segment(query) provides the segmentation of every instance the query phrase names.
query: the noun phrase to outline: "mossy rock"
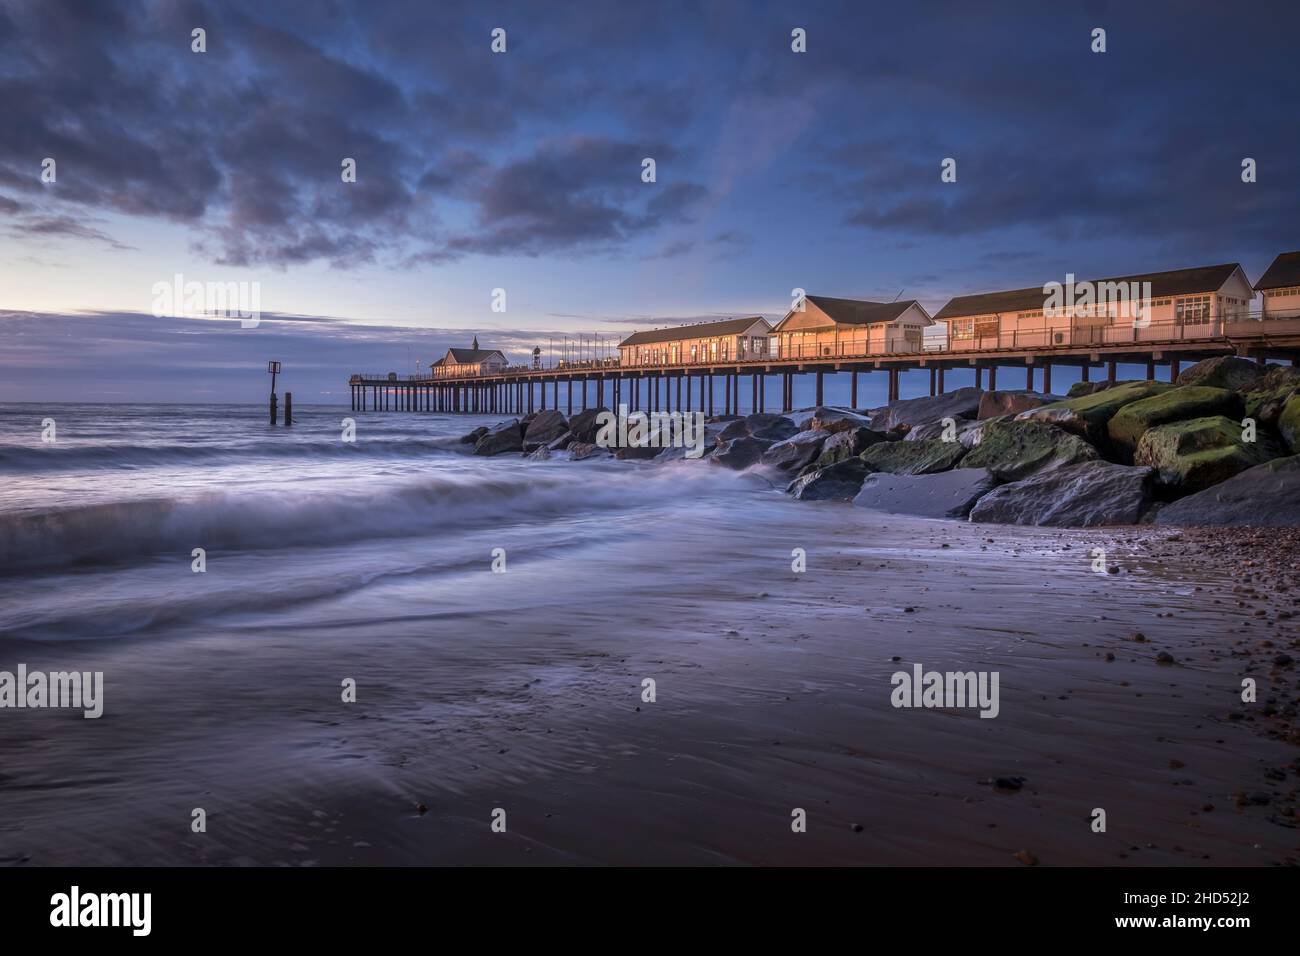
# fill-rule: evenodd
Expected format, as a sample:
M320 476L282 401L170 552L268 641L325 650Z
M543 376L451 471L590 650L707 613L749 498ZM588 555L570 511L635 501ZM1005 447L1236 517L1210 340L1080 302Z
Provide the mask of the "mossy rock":
M1107 423L1107 433L1113 445L1129 454L1134 452L1143 434L1152 427L1209 416L1221 416L1240 418L1243 406L1241 397L1226 389L1200 386L1184 386L1175 388L1124 406Z
M904 475L928 474L952 469L967 451L958 441L946 442L939 439L912 441L880 442L866 449L860 457L873 471Z
M1095 460L1100 457L1095 448L1084 440L1057 427L1035 421L990 421L984 424L980 443L961 459L960 468L986 468L1000 481L1017 481L1037 472L1076 463Z
M1242 394L1244 405L1244 416L1255 419L1263 427L1279 427L1281 417L1287 404L1292 397L1300 392L1300 381L1266 389L1249 391Z
M1265 372L1264 367L1253 361L1235 356L1219 356L1195 363L1182 371L1177 380L1179 386L1202 386L1222 388L1233 390L1242 390L1260 378Z
M1089 438L1095 442L1103 440L1107 437L1106 427L1111 418L1126 405L1157 395L1175 388L1172 384L1150 381L1135 381L1113 386L1104 390L1046 405L1020 414L1018 420L1032 420L1056 425Z
M1300 394L1292 396L1284 405L1277 423L1278 429L1289 448L1292 452L1300 453Z
M1200 491L1277 456L1279 449L1267 436L1260 436L1253 442L1242 441L1243 427L1238 422L1223 416L1210 416L1150 428L1142 435L1134 455L1134 464L1157 468L1159 482L1185 493Z

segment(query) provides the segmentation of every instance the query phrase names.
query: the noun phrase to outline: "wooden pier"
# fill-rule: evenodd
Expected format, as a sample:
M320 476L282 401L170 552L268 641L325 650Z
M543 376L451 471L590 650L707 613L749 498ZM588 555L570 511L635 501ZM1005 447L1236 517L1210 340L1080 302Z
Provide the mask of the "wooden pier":
M754 410L792 411L795 375L815 375L815 403L823 405L826 374L851 373L851 407L858 407L858 375L880 372L888 376L888 401L900 399L900 377L905 371L929 371L929 395L945 392L945 372L973 369L977 387L1035 389L1050 393L1054 366L1078 367L1085 382L1097 371L1100 379L1115 380L1119 364L1145 365L1147 380L1155 380L1158 369L1166 369L1170 381L1177 379L1181 366L1215 356L1233 355L1258 361L1283 360L1300 367L1300 317L1282 320L1251 319L1231 324L1212 337L1188 335L1183 328L1133 330L1135 341L1061 344L999 343L989 348L966 348L879 355L811 355L681 364L632 366L609 363L581 363L551 368L507 368L498 373L461 377L406 377L354 374L349 381L352 410L490 414L525 414L548 408L575 411L574 386L578 382L578 411L589 406L589 393L596 407L617 407L620 403L635 411L702 411L709 415L737 413L743 386ZM765 394L768 378L779 376L781 395L770 405Z

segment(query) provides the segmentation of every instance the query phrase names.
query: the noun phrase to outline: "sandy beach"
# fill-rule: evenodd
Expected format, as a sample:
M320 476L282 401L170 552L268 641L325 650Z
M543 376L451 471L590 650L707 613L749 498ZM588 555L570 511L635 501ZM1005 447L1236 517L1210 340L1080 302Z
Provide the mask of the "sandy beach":
M301 581L281 577L307 550L243 554L241 572L263 581L263 605L243 607L232 596L218 626L184 608L118 640L47 641L33 625L0 636L0 664L105 671L106 715L93 721L67 711L11 711L0 724L0 860L8 864L500 864L1279 865L1300 861L1296 821L1295 672L1284 656L1296 653L1294 536L1137 528L1076 531L984 526L881 515L840 502L794 502L756 478L694 464L490 462L502 479L526 470L531 482L560 475L581 502L603 487L596 505L458 533L454 545L420 537L379 539L312 555L314 590L299 599ZM897 709L890 704L891 674L920 662L926 669L999 672L1001 701L995 720L970 709ZM95 571L70 569L57 585L100 588ZM492 574L487 556L498 543L510 553L507 573ZM1114 573L1094 574L1091 550L1100 546ZM340 703L340 680L357 680L357 703ZM1258 681L1258 703L1241 702L1242 677ZM807 572L791 572L793 548L807 550ZM193 808L206 810L207 832L190 832ZM807 832L792 832L793 810L806 810ZM1090 828L1094 808L1106 810L1106 832ZM505 833L491 829L495 809L506 811ZM644 679L655 680L656 701L642 701Z

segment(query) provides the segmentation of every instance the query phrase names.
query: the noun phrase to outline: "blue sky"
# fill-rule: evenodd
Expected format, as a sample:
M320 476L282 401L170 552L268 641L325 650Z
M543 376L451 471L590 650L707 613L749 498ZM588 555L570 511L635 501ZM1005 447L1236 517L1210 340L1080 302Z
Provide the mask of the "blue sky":
M1255 279L1277 252L1300 247L1300 77L1294 67L1297 7L1284 3L697 4L341 2L0 2L0 400L257 397L264 358L280 357L305 396L333 397L352 369L403 369L477 333L483 343L521 351L561 333L621 336L637 328L743 313L782 314L796 285L814 293L880 299L917 298L934 310L954 294L1233 260ZM179 272L189 280L259 282L264 321L256 330L217 320L154 319L151 287ZM357 159L357 183L340 182L341 158ZM1258 183L1241 183L1242 158L1258 161ZM957 183L939 182L944 157L957 159ZM40 182L42 158L57 160L57 183ZM790 51L792 28L807 30L807 53ZM207 53L191 52L192 28L207 30ZM491 30L506 29L507 52L491 53ZM641 160L656 159L657 183L641 182ZM1090 52L1093 28L1106 29L1106 53ZM490 311L492 289L506 289L507 312Z

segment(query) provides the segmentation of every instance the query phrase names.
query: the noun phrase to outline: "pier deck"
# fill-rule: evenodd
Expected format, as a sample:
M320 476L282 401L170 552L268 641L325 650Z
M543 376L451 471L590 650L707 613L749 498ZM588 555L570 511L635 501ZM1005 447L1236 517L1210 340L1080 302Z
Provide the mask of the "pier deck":
M1225 326L1217 335L1191 335L1183 327L1131 329L1133 340L1085 342L1054 344L1023 342L969 343L968 347L901 353L857 355L799 355L638 366L604 362L578 363L547 368L511 367L494 374L453 377L430 377L354 374L349 381L353 411L367 410L521 414L561 406L561 384L567 385L567 413L574 412L574 383L579 383L579 410L587 407L588 383L594 383L594 407L626 403L631 411L694 410L715 414L714 381L721 377L723 388L716 410L727 415L740 407L741 378L748 378L752 409L765 410L767 378L780 375L782 393L776 411L792 409L794 376L815 375L817 404L822 404L825 373L851 372L851 405L857 407L859 373L883 372L889 377L888 399L898 400L900 376L905 371L929 370L929 394L945 392L945 372L973 368L977 385L997 389L999 369L1023 369L1023 381L1005 382L1002 387L1050 390L1053 366L1080 367L1085 381L1095 368L1114 381L1118 364L1146 365L1146 378L1155 380L1158 367L1166 369L1172 382L1182 365L1225 354L1259 361L1282 360L1300 367L1300 317L1275 320L1251 319ZM1115 327L1097 328L1100 338L1111 338Z

